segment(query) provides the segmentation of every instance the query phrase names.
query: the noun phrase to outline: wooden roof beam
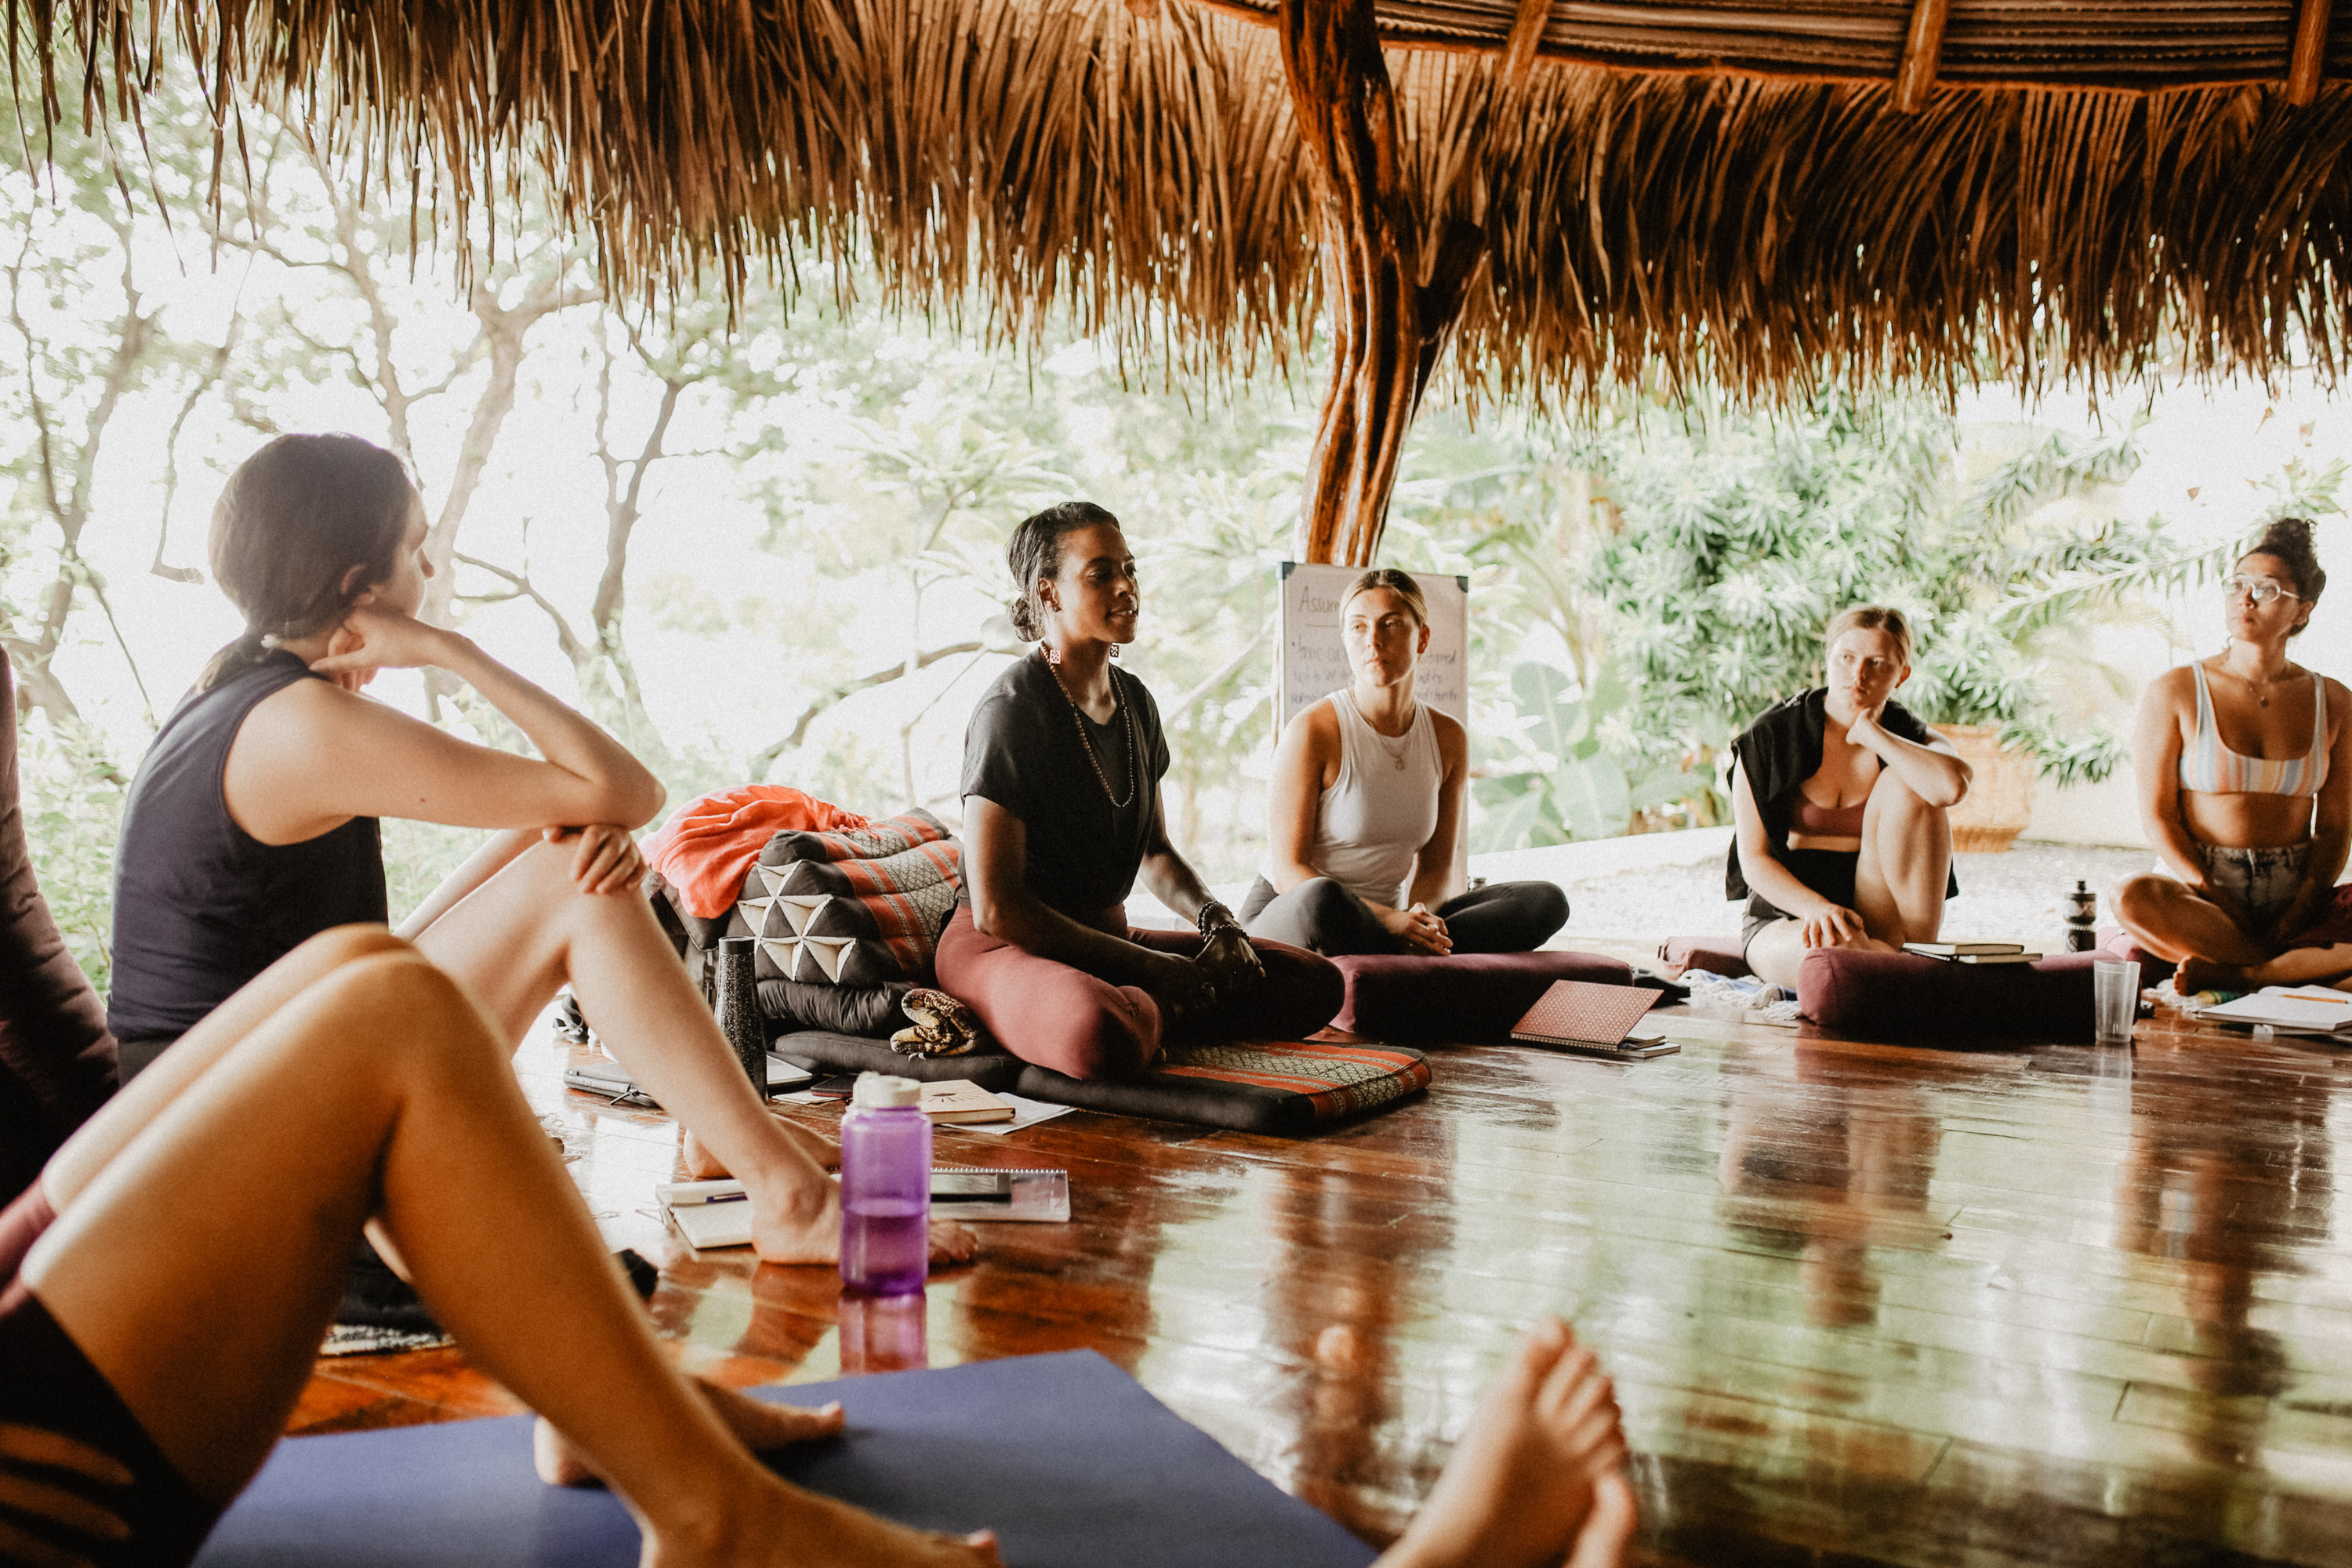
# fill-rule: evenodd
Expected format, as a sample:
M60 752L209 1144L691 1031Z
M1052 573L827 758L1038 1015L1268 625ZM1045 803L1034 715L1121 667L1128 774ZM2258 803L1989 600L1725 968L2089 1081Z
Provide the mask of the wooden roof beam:
M1925 106L1939 68L1941 49L1949 11L1949 0L1915 0L1895 88L1894 104L1898 112L1915 113Z
M2286 84L2287 101L2294 107L2307 107L2315 100L2322 79L2333 0L2300 0Z

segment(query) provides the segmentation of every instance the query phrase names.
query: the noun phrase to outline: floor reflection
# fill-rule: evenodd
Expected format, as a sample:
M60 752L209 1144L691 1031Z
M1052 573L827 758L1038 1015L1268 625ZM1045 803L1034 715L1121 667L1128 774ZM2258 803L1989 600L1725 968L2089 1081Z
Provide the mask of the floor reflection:
M1725 1102L1727 1126L1718 1165L1721 1217L1728 1225L1774 1234L1798 1233L1798 1279L1805 1318L1823 1327L1856 1327L1876 1321L1882 1286L1871 1260L1874 1229L1885 1217L1924 1215L1940 1142L1940 1127L1912 1075L1868 1068L1853 1061L1799 1047L1790 1078L1744 1078Z
M2334 1203L2327 1121L2332 1094L2326 1074L2263 1074L2259 1098L2209 1073L2210 1045L2187 1051L2143 1044L2136 1052L2135 1110L2128 1153L2117 1174L2116 1247L2178 1263L2179 1316L2189 1322L2189 1377L2201 1391L2221 1395L2277 1395L2289 1383L2287 1347L2253 1321L2259 1277L2269 1270L2304 1271L2299 1253L2329 1234ZM2268 1408L2256 1401L2198 1401L2195 1439L2218 1462L2231 1463L2258 1438Z

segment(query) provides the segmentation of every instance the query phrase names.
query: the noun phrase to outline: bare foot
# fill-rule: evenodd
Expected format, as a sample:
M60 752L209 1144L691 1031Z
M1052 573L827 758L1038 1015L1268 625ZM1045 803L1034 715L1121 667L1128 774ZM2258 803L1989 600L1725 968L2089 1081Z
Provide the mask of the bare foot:
M2251 991L2256 988L2242 969L2191 956L2181 960L2175 970L2174 982L2176 991L2184 998L2207 990Z
M1596 1510L1599 1481L1616 1471L1625 1453L1612 1384L1591 1352L1577 1345L1567 1324L1552 1320L1531 1331L1498 1381L1491 1386L1428 1500L1402 1539L1381 1560L1381 1568L1558 1568L1580 1544L1580 1532Z
M839 1144L801 1125L779 1109L772 1106L769 1110L788 1141L824 1170L837 1170L840 1163ZM720 1179L733 1173L689 1131L682 1131L682 1162L688 1173L688 1179L700 1181Z
M772 1477L761 1476L762 1484L709 1528L673 1532L649 1525L640 1561L642 1568L1003 1568L992 1531L982 1531L960 1538L907 1529L836 1500L806 1492Z
M845 1421L838 1401L815 1409L761 1402L694 1376L689 1383L737 1438L754 1453L764 1453L791 1444L838 1436ZM543 1416L534 1426L534 1460L538 1475L547 1485L581 1486L603 1480L583 1455Z
M841 1223L838 1189L827 1182L820 1207L813 1213L790 1203L772 1211L754 1212L752 1247L762 1262L788 1265L832 1265L839 1261ZM970 1261L977 1253L977 1237L968 1227L951 1222L935 1221L929 1229L929 1263L935 1269Z
M1622 1568L1639 1525L1638 1506L1634 1492L1622 1471L1610 1471L1595 1482L1593 1506L1578 1536L1575 1547L1563 1568Z

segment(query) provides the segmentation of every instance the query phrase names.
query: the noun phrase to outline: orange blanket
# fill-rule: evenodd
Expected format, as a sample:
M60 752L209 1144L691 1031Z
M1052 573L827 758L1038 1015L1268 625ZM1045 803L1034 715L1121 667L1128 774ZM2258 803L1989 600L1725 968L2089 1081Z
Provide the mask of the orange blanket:
M723 914L740 896L745 878L773 834L786 830L836 831L866 827L869 819L785 785L745 784L703 795L681 809L640 847L648 865L679 891L682 902L696 916L709 920Z

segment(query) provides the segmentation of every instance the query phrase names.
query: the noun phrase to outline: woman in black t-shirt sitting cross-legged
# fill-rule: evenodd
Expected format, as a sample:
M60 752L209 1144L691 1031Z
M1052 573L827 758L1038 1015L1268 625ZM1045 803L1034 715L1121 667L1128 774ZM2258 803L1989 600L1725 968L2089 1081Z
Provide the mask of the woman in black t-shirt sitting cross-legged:
M1017 631L1042 647L1006 668L975 709L967 731L962 782L967 853L963 898L938 944L940 984L969 1004L1005 1047L1025 1059L1078 1079L1139 1072L1156 1058L1170 1028L1209 1038L1295 1038L1321 1028L1340 1007L1344 982L1329 961L1298 948L1251 939L1166 838L1159 784L1171 761L1154 700L1140 680L1111 663L1116 646L1133 640L1140 607L1135 563L1113 515L1090 503L1065 502L1024 521L1007 549L1017 594L1010 607ZM1200 934L1129 929L1123 904L1139 874L1164 905L1195 921Z

